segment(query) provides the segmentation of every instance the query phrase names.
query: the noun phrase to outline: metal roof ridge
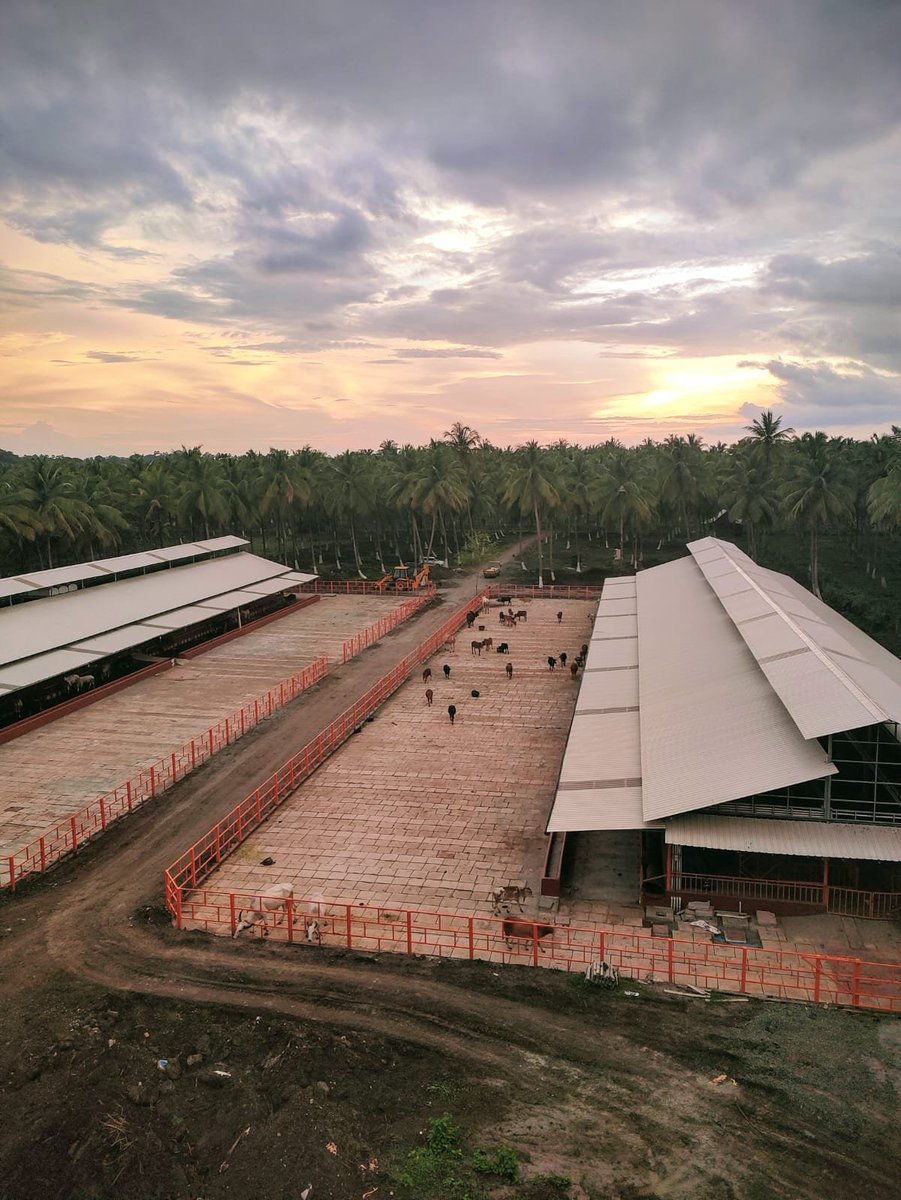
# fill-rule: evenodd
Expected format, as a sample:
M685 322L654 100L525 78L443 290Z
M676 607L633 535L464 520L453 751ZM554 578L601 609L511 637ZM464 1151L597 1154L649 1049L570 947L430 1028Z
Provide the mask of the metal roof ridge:
M716 539L710 538L720 548L732 567L771 608L816 657L838 680L877 720L890 721L892 717L842 669L810 636L749 574L729 552L729 544ZM723 606L739 633L742 632L724 603ZM702 570L706 582L710 586L706 576ZM690 550L694 559L696 553Z

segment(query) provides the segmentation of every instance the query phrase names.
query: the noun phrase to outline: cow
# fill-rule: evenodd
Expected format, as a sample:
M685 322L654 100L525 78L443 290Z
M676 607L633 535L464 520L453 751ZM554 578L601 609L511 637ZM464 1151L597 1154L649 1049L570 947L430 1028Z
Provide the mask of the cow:
M260 895L260 907L244 910L239 913L239 919L232 937L236 938L243 930L253 928L258 925L262 925L262 936L268 936L268 928L266 921L268 913L279 913L275 920L275 926L280 924L283 916L287 914L289 905L293 898L294 890L293 885L279 882Z
M520 911L523 911L523 901L533 895L532 889L527 886L521 886L517 884L509 884L497 888L492 891L489 898L492 902L496 913L501 908L507 905L509 901L514 901L518 906Z
M427 706L431 707L433 702L433 698L434 694L433 689L427 688L425 693L426 703L427 701Z
M432 677L432 673L431 668L427 667L424 670L422 674L422 679L423 683L428 683Z
M72 674L65 677L63 681L68 687L70 691L80 692L83 690L91 690L95 685L96 681L94 675L90 674L81 675L79 674Z
M509 654L509 646L507 642L501 642L495 649L497 654Z
M473 640L471 643L471 651L472 655L478 654L480 657L483 646L483 640Z
M539 940L548 937L553 937L555 930L555 926L528 921L523 919L505 918L502 923L503 936L509 949L513 950L513 941L518 940L527 940L537 944Z

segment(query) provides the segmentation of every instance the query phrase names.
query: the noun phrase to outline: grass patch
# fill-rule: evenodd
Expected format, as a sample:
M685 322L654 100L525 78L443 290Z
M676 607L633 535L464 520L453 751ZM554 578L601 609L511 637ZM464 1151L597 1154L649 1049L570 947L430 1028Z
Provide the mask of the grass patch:
M521 1180L519 1155L511 1146L470 1148L462 1131L447 1113L430 1121L423 1144L407 1151L396 1177L397 1195L406 1200L486 1200L488 1195L502 1195L509 1200L570 1200L571 1179L558 1175L537 1175L528 1180ZM507 1189L516 1184L513 1193Z

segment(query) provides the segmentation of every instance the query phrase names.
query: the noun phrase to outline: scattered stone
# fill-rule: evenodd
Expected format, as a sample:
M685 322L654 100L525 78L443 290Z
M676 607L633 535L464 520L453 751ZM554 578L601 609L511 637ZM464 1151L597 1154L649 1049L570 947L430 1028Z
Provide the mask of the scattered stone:
M212 1088L220 1088L225 1086L231 1081L232 1077L230 1073L220 1068L215 1068L198 1073L197 1077L201 1083Z
M142 1082L128 1085L125 1090L126 1097L138 1106L146 1106L150 1104L150 1097Z
M201 1065L204 1060L204 1055L198 1052L187 1056L186 1061L187 1068L193 1068Z
M330 1090L329 1085L324 1081L317 1081L313 1086L314 1092L319 1094L324 1098L328 1097Z

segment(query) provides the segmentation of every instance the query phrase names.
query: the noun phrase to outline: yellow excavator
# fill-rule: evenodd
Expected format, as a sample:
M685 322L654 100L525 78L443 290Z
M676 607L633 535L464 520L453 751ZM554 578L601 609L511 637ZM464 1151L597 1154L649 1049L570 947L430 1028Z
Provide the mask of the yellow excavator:
M420 566L418 570L413 566L400 564L394 568L391 579L391 583L396 591L415 590L428 585L430 578L430 565L426 563Z

